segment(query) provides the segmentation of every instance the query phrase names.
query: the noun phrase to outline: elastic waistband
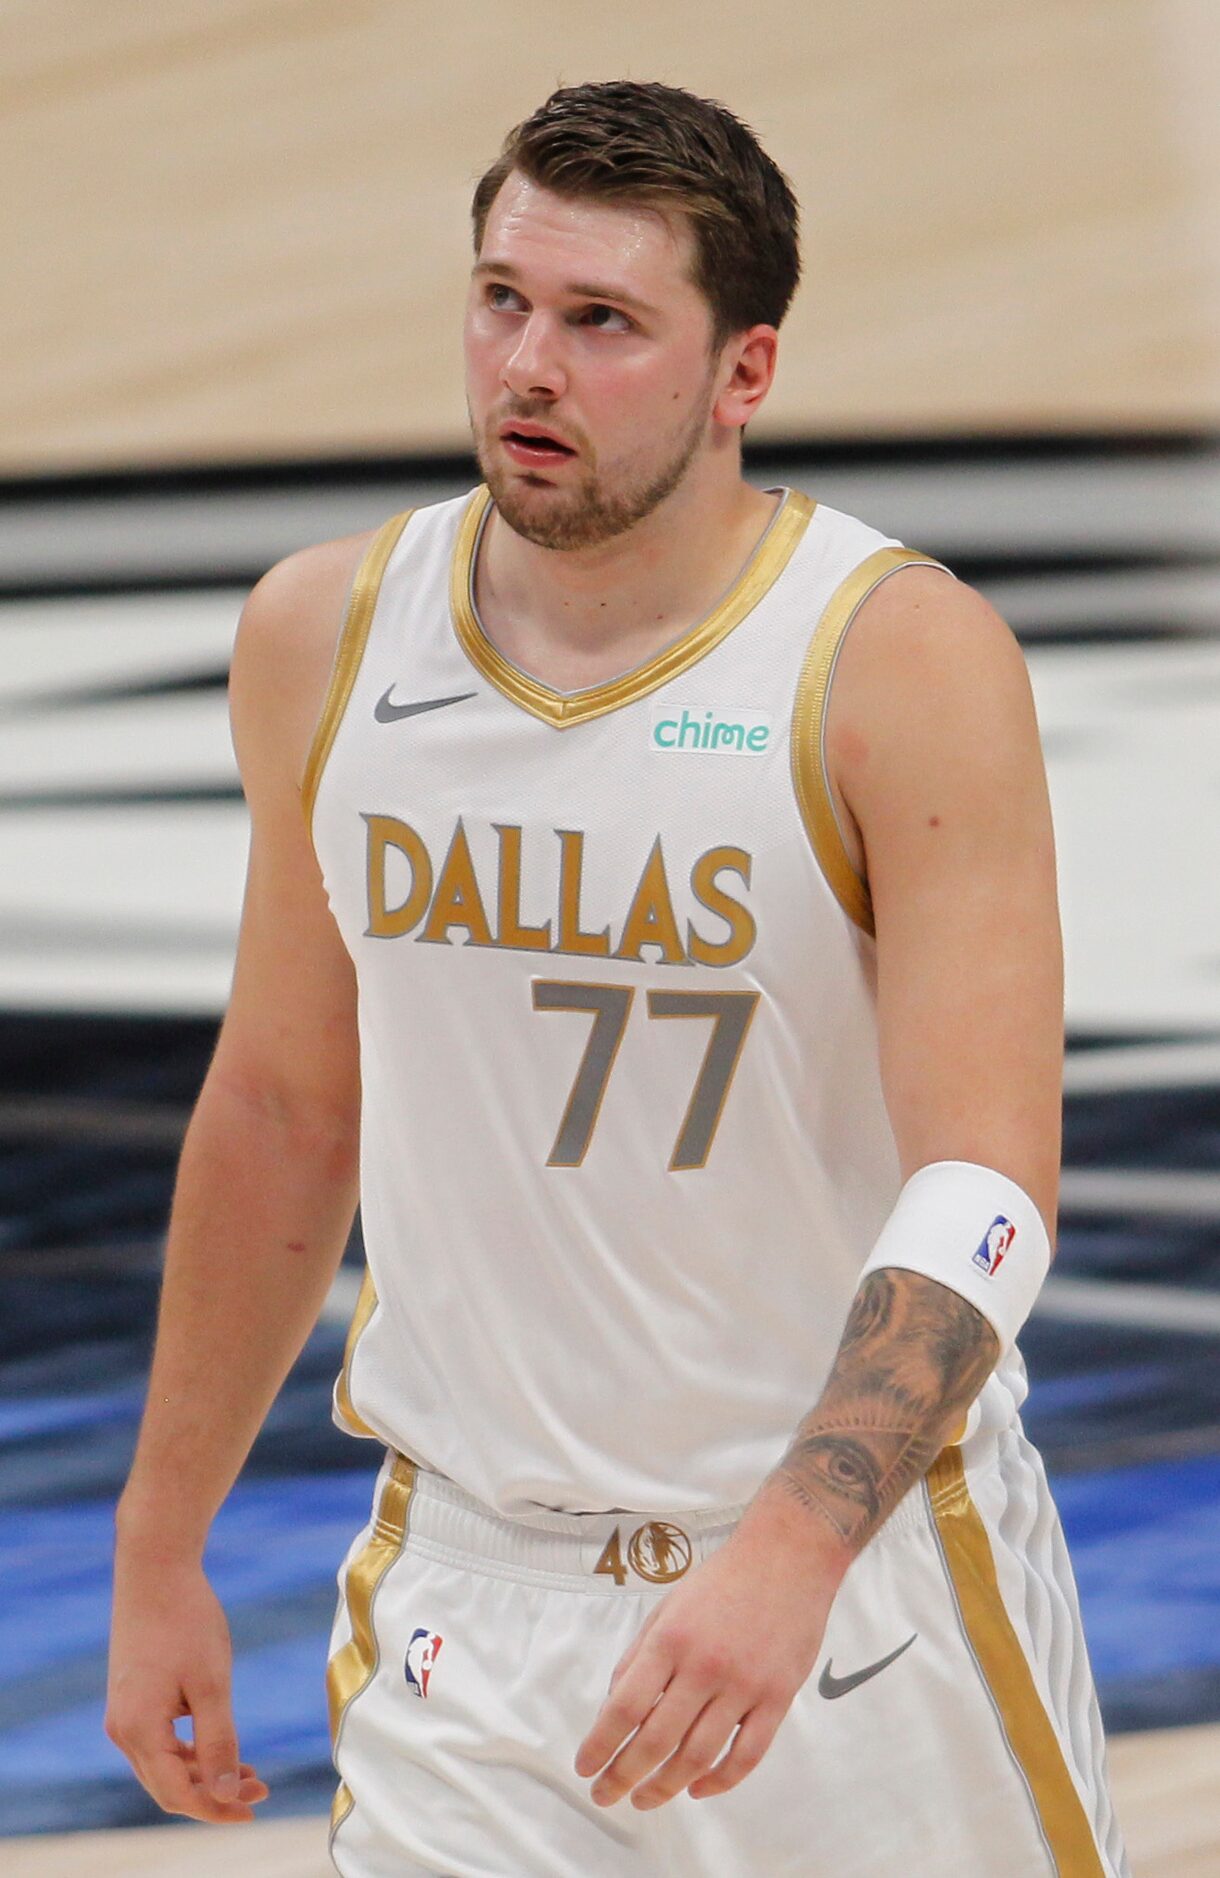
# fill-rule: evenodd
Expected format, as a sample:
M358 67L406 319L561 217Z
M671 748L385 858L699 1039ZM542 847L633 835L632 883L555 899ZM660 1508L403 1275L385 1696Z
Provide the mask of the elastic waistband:
M620 1511L572 1514L542 1513L526 1522L503 1517L448 1480L391 1451L378 1478L375 1519L378 1538L421 1554L520 1579L566 1583L569 1588L614 1594L629 1590L640 1592L674 1583L726 1541L744 1510L741 1506L668 1516Z

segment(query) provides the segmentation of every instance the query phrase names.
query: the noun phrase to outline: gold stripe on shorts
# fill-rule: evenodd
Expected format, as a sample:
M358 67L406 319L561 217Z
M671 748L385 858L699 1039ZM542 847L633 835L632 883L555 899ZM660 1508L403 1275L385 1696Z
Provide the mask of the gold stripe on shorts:
M372 1622L373 1598L384 1576L400 1554L406 1534L408 1511L416 1476L415 1464L398 1454L382 1490L370 1537L346 1572L344 1595L351 1627L351 1638L335 1653L328 1664L326 1678L332 1751L337 1748L340 1728L348 1706L370 1683L378 1665L379 1652ZM353 1803L349 1788L341 1781L332 1809L332 1833L350 1811Z
M320 779L360 667L384 573L394 548L413 511L409 510L391 518L378 531L363 556L356 573L336 651L327 693L307 758L301 789L305 819L310 828Z
M338 1785L331 1807L329 1832L332 1838L353 1808L354 1800L350 1790L342 1780Z
M832 801L823 750L826 709L835 660L845 635L862 603L880 583L905 566L920 565L946 570L927 555L904 548L882 548L864 560L833 592L813 633L798 680L792 720L791 767L798 806L817 861L841 906L855 924L872 936L875 932L870 893L866 882L856 873L845 847Z
M960 1448L952 1447L943 1451L927 1475L931 1504L967 1638L995 1704L1009 1747L1026 1779L1060 1878L1106 1878L1096 1843L1057 1736L1035 1684L1030 1666L1003 1602L987 1530L969 1494Z

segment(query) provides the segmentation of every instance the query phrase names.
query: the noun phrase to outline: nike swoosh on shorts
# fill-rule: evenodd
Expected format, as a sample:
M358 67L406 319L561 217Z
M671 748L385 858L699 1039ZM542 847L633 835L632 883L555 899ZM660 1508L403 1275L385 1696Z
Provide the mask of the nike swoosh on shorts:
M818 1682L818 1693L826 1699L835 1699L848 1693L879 1673L899 1658L916 1640L918 1633L914 1633L908 1640L886 1656L863 1669L843 1677L837 1677L832 1674L832 1658L825 1665Z
M454 696L411 702L399 705L391 703L392 684L374 706L374 715L377 722L386 723L437 709L475 697L475 693L458 694Z

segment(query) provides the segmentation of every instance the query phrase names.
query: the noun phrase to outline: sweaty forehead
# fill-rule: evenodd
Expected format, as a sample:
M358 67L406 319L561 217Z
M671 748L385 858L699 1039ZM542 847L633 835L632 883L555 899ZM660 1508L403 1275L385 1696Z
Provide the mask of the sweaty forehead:
M643 203L610 203L591 196L571 196L555 193L518 172L511 172L497 195L487 217L479 259L504 261L522 269L529 267L577 278L606 278L610 269L626 288L692 282L693 234L683 216Z

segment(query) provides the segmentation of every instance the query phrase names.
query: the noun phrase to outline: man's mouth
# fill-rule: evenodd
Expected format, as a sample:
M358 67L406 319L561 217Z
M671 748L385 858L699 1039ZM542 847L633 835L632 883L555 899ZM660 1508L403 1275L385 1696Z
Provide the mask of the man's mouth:
M574 449L551 435L532 426L521 427L510 425L501 430L500 439L510 457L521 464L530 466L555 465L574 456Z

